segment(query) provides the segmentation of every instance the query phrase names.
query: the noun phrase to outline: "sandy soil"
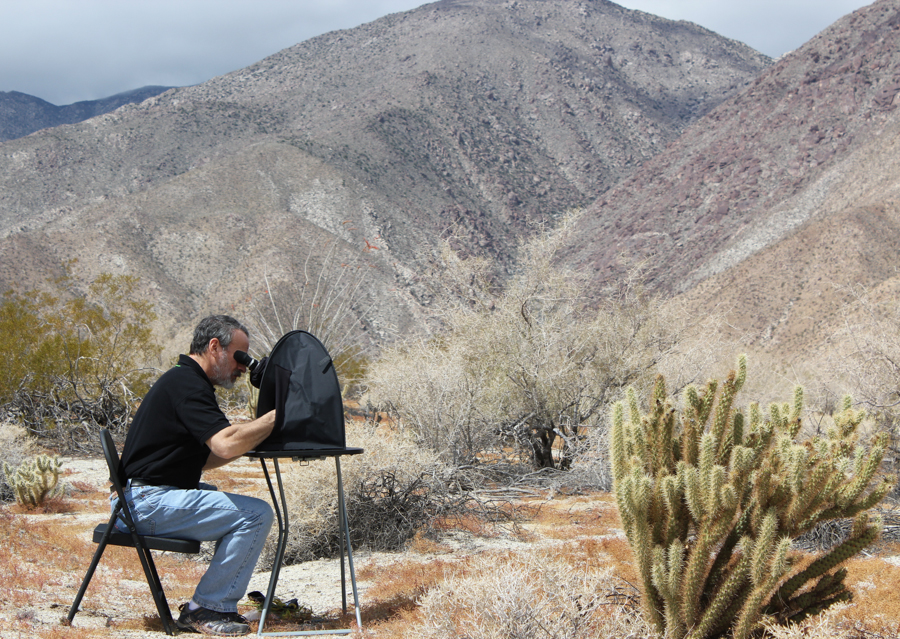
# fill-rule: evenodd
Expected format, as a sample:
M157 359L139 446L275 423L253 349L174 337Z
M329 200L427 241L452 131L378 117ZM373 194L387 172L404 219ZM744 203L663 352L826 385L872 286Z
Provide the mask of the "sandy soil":
M315 615L324 615L341 608L343 600L340 559L324 559L297 565L285 566L280 570L276 587L276 596L286 601L295 597L300 603L312 609ZM100 488L108 485L105 464L100 460L66 458L63 466L68 472L66 482L82 481ZM399 555L395 556L387 553L357 553L353 554L354 570L358 571L372 561L382 565L399 559ZM271 578L271 571L259 571L254 574L249 587L249 591L257 590L265 594L268 590ZM72 624L76 627L94 627L99 624L106 625L107 618L98 619L90 614L79 613ZM347 604L351 606L354 602L348 557L345 564ZM98 523L98 516L92 512L65 516L84 519L89 528ZM362 601L369 585L367 581L360 579L357 583L357 593ZM136 575L136 590L146 589L145 583L139 580L140 575ZM47 614L49 622L60 613L52 607ZM159 632L134 634L129 636L158 636ZM170 606L177 617L177 602L169 600Z
M127 639L149 639L163 636L147 586L139 570L124 569L106 555L97 573L105 575L107 585L92 595L90 590L72 626L87 632L76 637L121 637ZM48 571L50 575L37 598L31 596L25 606L6 601L0 602L0 639L26 639L56 637L89 561L79 559L79 566L73 573L60 575L60 569ZM368 593L376 577L389 572L393 564L434 560L451 561L493 550L525 549L533 544L520 540L529 536L498 535L489 539L460 532L453 532L442 539L434 554L406 552L394 553L354 552L354 560L360 604L365 609L374 603L374 593ZM282 600L296 599L316 616L336 618L342 605L341 571L340 560L313 561L282 568L275 593ZM108 486L104 462L93 459L64 459L65 482L77 486L83 496L72 499L76 510L67 513L46 515L18 514L25 522L57 521L67 525L93 549L90 539L93 526L104 519L104 494ZM563 525L577 528L581 523L600 518L597 502L572 498L547 496L555 510L565 517ZM186 558L189 569L182 572L181 582L173 571L162 574L174 614L184 592L189 594L204 565ZM242 460L229 467L225 489L253 493L262 479L257 462ZM260 570L251 579L250 590L267 591L271 574ZM900 566L895 552L876 553L885 566ZM557 543L554 535L534 535L541 545ZM279 625L275 623L265 629L272 631L297 630L297 625ZM865 603L867 588L872 589L875 585L859 582L860 602ZM353 596L348 570L346 599L352 610ZM173 595L169 588L173 579L181 595ZM607 528L603 535L617 536L620 532ZM148 623L158 629L143 630ZM13 629L29 626L30 630ZM32 569L25 564L21 570Z
M72 624L74 628L95 629L117 627L116 637L139 639L164 636L159 630L146 631L121 628L122 625L138 625L135 619L157 616L142 573L129 573L128 578L118 578L116 600L92 598L90 590ZM322 559L301 564L281 567L275 593L283 601L295 598L303 605L312 609L314 616L336 617L342 607L343 598L340 559ZM103 520L105 503L101 500L108 486L106 467L102 460L65 458L63 467L67 484L78 484L82 490L96 489L95 499L78 502L85 504L74 512L51 515L21 515L43 521L57 519L75 525L85 540L89 540L94 526ZM26 610L13 610L0 604L0 639L28 637L26 632L3 629L9 625L3 621L26 618L39 628L58 626L71 604L71 594ZM523 544L513 539L482 539L460 533L449 536L442 546L442 555L446 559L448 554L459 557L491 547L508 548ZM356 551L353 555L354 572L372 575L396 562L408 561L409 553L377 553ZM270 571L261 571L254 574L248 589L267 593L271 576ZM87 567L87 563L79 572L66 576L63 591L75 593ZM346 564L346 600L352 616L354 600L348 558ZM360 576L357 580L357 591L361 605L365 604L370 581ZM238 463L237 474L256 475L256 462L242 460ZM179 602L169 594L169 605L176 617ZM98 574L108 569L106 554L98 569ZM164 584L167 578L163 573Z

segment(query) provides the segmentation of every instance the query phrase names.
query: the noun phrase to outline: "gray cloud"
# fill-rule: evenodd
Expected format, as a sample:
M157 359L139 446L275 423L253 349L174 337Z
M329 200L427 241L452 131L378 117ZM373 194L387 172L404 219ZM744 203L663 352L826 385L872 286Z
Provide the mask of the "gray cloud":
M145 85L190 85L247 66L271 54L321 33L356 26L390 13L415 8L422 0L77 0L0 0L0 90L26 92L60 105L80 100L100 98Z
M617 0L620 5L675 20L686 20L700 25L726 37L738 40L773 58L798 48L818 33L843 16L870 3L863 0L755 0L751 2L736 2L728 0Z
M180 86L194 84L248 65L289 46L325 32L354 27L387 14L411 9L423 3L419 0L81 0L0 0L0 91L21 91L59 105L107 96L148 85ZM727 0L624 0L619 4L669 18L690 20L723 35L740 40L773 57L797 47L838 18L864 4L858 0L760 0L750 3L737 3Z

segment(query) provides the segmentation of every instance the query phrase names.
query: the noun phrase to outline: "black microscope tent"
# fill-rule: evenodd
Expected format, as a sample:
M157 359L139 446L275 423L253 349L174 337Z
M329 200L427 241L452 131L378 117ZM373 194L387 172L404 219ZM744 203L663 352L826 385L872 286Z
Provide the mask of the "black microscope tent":
M346 448L344 414L339 381L331 358L323 344L313 335L305 331L296 330L285 334L276 344L268 357L260 384L257 414L262 415L273 409L277 409L276 423L271 435L257 447L256 451L341 449Z

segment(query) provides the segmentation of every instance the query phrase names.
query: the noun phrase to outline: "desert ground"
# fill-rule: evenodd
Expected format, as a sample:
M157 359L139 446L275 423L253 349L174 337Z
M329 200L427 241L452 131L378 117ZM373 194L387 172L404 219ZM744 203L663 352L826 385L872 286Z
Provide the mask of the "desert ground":
M589 565L606 572L592 596L617 620L619 630L606 636L637 637L649 635L636 606L639 599L626 541L619 528L613 496L599 492L566 494L550 491L522 492L521 515L516 523L457 525L436 541L417 537L400 553L353 552L364 628L358 629L352 609L342 616L340 568L338 559L324 559L283 567L275 594L283 600L294 599L311 610L316 626L290 619L274 620L264 630L275 632L317 628L351 628L355 637L398 637L424 623L432 628L430 636L440 636L441 622L423 598L451 576L458 587L462 574L501 570L506 565L513 565L513 581L525 582L531 559L510 564L513 557L538 557L549 564L564 556L575 566ZM165 636L133 548L108 548L71 628L63 622L95 548L91 540L91 529L107 517L108 484L102 459L64 458L63 478L67 486L66 495L38 511L28 511L15 504L0 505L0 525L5 538L0 547L0 567L4 576L0 589L0 638L67 637L116 637L136 639ZM900 547L884 542L848 563L856 596L853 603L810 625L803 633L784 637L842 636L875 639L900 636ZM157 553L157 561L171 609L176 616L178 604L188 599L205 566L201 559ZM243 459L211 474L209 480L228 490L258 494L265 488L259 462ZM271 573L259 570L251 583L251 590L266 591ZM255 609L246 599L241 612L252 617ZM547 637L581 636L560 631ZM447 602L447 615L458 615ZM348 579L348 603L353 602ZM511 634L487 634L481 636L515 636Z

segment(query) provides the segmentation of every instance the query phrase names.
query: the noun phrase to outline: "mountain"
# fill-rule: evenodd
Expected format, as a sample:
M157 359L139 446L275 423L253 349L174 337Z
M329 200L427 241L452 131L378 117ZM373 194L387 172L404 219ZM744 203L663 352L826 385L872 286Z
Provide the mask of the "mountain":
M686 127L752 81L772 60L743 45L686 22L674 22L598 0L444 0L351 29L315 37L241 70L193 87L177 89L80 123L57 127L0 144L0 286L35 286L75 257L74 276L84 282L104 271L138 274L173 338L209 310L241 310L276 284L297 286L303 270L327 260L330 249L344 269L363 268L369 274L358 313L375 341L416 326L430 298L418 278L420 257L433 251L438 237L451 231L464 249L507 259L523 233L571 208L588 205L674 141Z
M97 100L83 101L64 106L56 106L39 98L18 92L0 92L0 142L25 136L39 130L83 121L114 110L124 105L139 102L164 92L172 87L148 86Z
M843 306L853 298L849 287L859 285L888 292L896 290L898 244L900 238L900 1L880 0L839 20L796 51L764 70L754 81L688 127L677 141L607 192L588 210L566 260L590 269L599 283L644 260L652 288L681 297L698 317L725 312L730 337L741 337L747 345L789 361L823 349L826 338L837 330Z

